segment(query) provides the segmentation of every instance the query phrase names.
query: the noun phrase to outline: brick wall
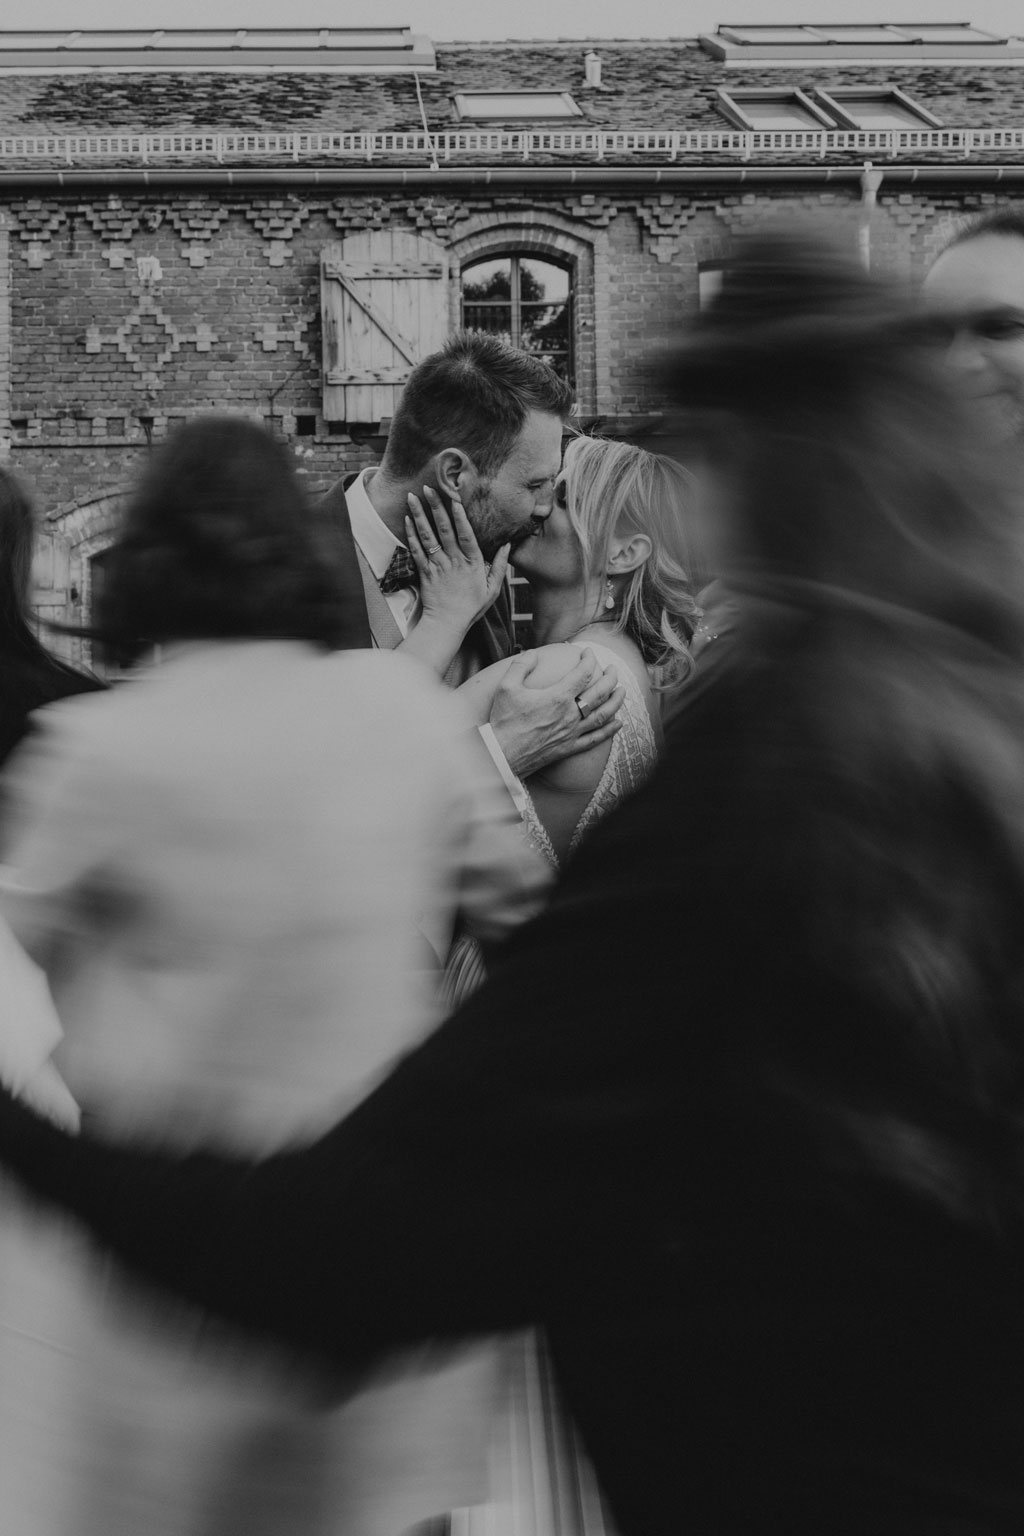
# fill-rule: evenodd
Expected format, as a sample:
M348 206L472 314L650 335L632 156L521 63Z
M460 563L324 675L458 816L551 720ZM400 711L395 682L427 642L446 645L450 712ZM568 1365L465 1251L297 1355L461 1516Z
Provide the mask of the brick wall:
M11 199L0 211L0 450L36 489L47 536L53 542L52 585L39 593L40 607L76 620L88 610L88 559L109 541L124 491L151 441L196 412L228 407L269 422L292 446L300 474L313 491L375 460L373 445L323 420L320 408L319 254L323 246L358 229L407 228L427 233L450 248L453 268L490 250L517 248L570 261L577 275L576 342L581 410L586 414L640 414L660 404L648 371L648 356L680 317L696 308L698 265L721 258L731 237L772 212L825 210L832 221L859 217L854 189L801 193L745 192L499 195L335 196L312 187L308 195L181 194ZM1002 199L999 194L883 191L872 232L874 260L915 282L956 216ZM457 320L459 292L453 283L451 314Z

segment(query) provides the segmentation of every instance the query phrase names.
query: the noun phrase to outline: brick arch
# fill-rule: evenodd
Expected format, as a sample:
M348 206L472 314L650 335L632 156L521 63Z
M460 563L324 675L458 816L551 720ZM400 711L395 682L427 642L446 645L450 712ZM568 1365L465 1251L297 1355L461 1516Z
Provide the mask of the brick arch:
M453 330L460 324L460 270L471 261L512 251L570 265L574 272L576 383L581 413L594 413L608 393L609 363L606 334L599 334L595 322L597 292L607 291L608 243L605 230L584 225L550 210L523 209L481 214L461 223L449 246L451 261L450 315Z

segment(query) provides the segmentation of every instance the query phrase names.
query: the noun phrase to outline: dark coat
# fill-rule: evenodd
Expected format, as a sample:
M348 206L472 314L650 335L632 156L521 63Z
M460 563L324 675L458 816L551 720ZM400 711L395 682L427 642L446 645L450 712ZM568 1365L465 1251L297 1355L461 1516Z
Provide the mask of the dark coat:
M1024 1531L1024 1285L1019 1146L1000 1124L1007 1104L1019 1118L1024 892L998 823L966 776L911 751L894 726L909 687L948 688L959 664L918 628L907 638L873 617L794 615L763 649L745 640L715 684L697 696L648 786L601 824L570 865L549 909L514 940L480 992L325 1139L254 1167L218 1156L171 1157L63 1137L11 1104L0 1117L0 1153L42 1191L79 1213L129 1264L220 1313L352 1372L397 1344L540 1323L624 1536L961 1536ZM996 718L985 691L1011 702L1020 682L986 659L960 669L979 721ZM966 1019L974 1051L953 1044Z

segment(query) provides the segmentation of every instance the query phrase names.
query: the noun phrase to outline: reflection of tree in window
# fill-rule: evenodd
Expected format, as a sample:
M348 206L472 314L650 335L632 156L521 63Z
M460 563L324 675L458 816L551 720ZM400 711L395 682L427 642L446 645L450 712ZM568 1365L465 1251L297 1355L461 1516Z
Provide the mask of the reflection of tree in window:
M465 328L485 331L500 336L513 345L544 357L559 373L571 380L573 375L572 338L572 290L570 270L552 263L514 255L476 261L462 270L462 322Z

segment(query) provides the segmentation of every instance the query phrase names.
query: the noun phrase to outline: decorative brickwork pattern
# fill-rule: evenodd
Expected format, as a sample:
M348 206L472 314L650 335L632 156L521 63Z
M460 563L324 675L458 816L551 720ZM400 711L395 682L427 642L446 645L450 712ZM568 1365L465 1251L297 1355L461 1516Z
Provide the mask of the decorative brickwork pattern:
M154 227L162 219L162 210L148 209L136 203L127 207L117 195L111 194L104 204L87 203L82 206L81 213L86 222L104 243L104 257L112 269L123 269L132 258L131 240L146 220L148 227Z
M292 243L294 235L310 217L311 210L309 206L297 200L270 199L266 201L252 203L244 208L245 216L265 239L264 252L271 266L282 266L293 254Z
M406 219L419 231L444 236L457 224L469 216L469 205L454 199L420 197L407 205L404 211Z
M52 237L67 220L67 211L64 207L37 199L31 199L16 206L13 211L22 244L22 257L32 269L40 268L52 255Z
M313 316L296 319L290 327L281 328L276 321L268 321L253 332L264 352L276 352L282 344L292 347L311 363L317 362L314 352L306 333L313 326Z
M166 209L166 218L186 243L182 248L182 254L192 267L202 267L206 264L209 245L218 230L228 217L228 210L220 205L204 200L196 199L183 204L169 204Z
M326 205L325 214L335 229L343 234L359 230L378 230L387 227L391 220L393 204L383 198L354 196L334 198Z
M92 354L100 353L105 346L116 347L146 388L151 391L163 388L162 369L183 345L192 344L199 353L209 352L217 337L209 325L200 322L191 332L184 332L167 315L152 294L143 293L131 312L114 333L103 333L98 326L90 325L85 332L85 352Z
M670 193L642 198L636 207L637 216L647 233L646 243L647 248L659 263L666 264L671 262L680 249L680 237L699 206Z
M582 194L568 199L568 210L573 218L605 229L616 216L618 209L615 203L607 196L596 194Z

